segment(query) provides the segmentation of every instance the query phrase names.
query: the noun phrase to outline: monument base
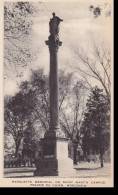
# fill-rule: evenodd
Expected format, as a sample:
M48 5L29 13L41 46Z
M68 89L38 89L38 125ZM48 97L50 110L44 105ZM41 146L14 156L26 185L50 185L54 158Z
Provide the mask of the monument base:
M41 146L42 150L41 155L35 162L36 167L36 171L34 172L34 176L57 176L58 174L58 162L56 158L56 133L53 131L47 131L44 137L41 141Z
M49 158L50 159L43 159L38 161L36 169L34 173L34 176L58 176L58 163L57 159L53 159Z

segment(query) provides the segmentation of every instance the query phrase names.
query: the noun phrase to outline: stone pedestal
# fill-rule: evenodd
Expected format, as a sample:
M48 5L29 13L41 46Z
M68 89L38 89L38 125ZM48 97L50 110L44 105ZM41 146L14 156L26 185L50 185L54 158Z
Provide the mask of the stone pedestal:
M47 133L46 131L45 137L41 140L42 150L42 155L37 159L35 165L36 163L36 171L34 173L35 176L57 176L58 174L58 162L56 158L56 133L53 131L48 131Z
M36 165L39 165L35 168L37 168L35 172L34 171L34 176L58 176L58 163L57 159L53 159L49 158L50 159L43 159L39 160L38 164Z

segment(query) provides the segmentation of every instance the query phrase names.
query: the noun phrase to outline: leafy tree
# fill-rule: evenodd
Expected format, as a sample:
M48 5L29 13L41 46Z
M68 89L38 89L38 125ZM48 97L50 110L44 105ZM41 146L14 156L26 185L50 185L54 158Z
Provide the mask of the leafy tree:
M96 9L95 7L93 13L95 17L99 17L97 16L101 15L101 8L100 7L96 7Z
M48 77L44 74L42 70L35 70L37 71L32 71L32 73L29 81L25 81L21 83L20 88L20 90L15 96L11 97L5 97L5 133L7 132L7 133L12 135L14 139L16 147L16 155L17 155L22 138L24 139L25 135L26 133L27 135L27 130L30 137L32 137L32 139L28 141L31 142L33 141L31 140L38 141L49 128L50 121L49 110L49 94ZM71 80L71 76L70 74L66 75L65 76L63 72L60 72L59 78L60 82L60 86L59 89L60 93L59 100L59 108L60 110L65 101L69 92L69 88ZM31 125L29 126L29 121ZM26 143L25 146L26 148Z
M33 22L32 18L34 13L35 13L35 8L32 3L28 2L6 2L4 5L4 59L5 71L6 77L10 70L12 70L15 71L16 77L20 77L21 74L18 72L22 70L21 68L27 66L35 56L33 51L31 47L31 43L32 37L31 39L32 30L32 26Z
M5 39L13 38L14 39L20 38L21 35L29 34L30 32L31 24L32 24L30 20L29 21L29 17L32 13L33 15L33 9L32 5L28 2L15 2L10 3L6 2L4 6L4 20L5 24L4 28L5 32Z
M101 8L99 7L95 7L92 5L90 5L89 8L89 10L93 12L94 17L96 18L101 15Z
M15 155L17 156L20 144L21 144L21 141L24 135L24 132L27 126L28 121L30 120L30 116L33 108L32 99L32 95L31 91L27 96L27 94L23 94L20 92L14 96L9 99L10 100L5 103L5 110L4 114L5 124L5 133L11 134L13 137L15 144Z
M86 111L84 114L84 119L82 123L81 130L83 134L83 149L85 153L85 154L90 152L90 150L91 150L96 153L96 152L100 154L101 167L103 167L103 156L105 151L109 148L110 140L110 107L109 102L107 98L108 97L103 94L103 90L98 88L99 87L96 87L92 89L88 100L86 106Z

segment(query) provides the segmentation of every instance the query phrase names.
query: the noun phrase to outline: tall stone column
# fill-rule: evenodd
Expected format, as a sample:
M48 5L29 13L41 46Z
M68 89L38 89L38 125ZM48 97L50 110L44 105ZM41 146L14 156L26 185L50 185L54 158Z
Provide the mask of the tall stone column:
M48 136L53 137L53 140L56 139L56 131L58 128L58 116L59 112L58 107L59 107L58 102L58 92L59 88L58 83L58 51L59 46L63 45L61 44L63 43L59 41L59 37L58 36L56 40L52 35L50 35L48 41L46 41L46 45L50 46L49 47L50 57L50 67L49 80L49 84L50 100L50 124L49 131L47 133ZM55 158L56 156L56 152L55 150ZM56 151L56 146L55 147L54 147Z
M57 54L58 50L58 43L54 43L56 42L52 39L53 40L49 40L52 38L50 36L49 39L48 43L47 43L49 47L50 57L50 67L49 82L50 98L50 131L55 131L58 126L58 61L57 56L58 58Z
M58 50L60 45L61 47L62 43L63 42L60 42L58 34L59 30L58 25L59 27L59 23L63 20L53 14L53 18L51 19L50 20L49 24L50 30L49 28L50 34L50 36L49 36L47 41L45 41L46 45L48 45L49 49L50 59L50 63L49 82L49 90L50 98L49 96L50 110L50 122L49 129L45 134L44 138L42 141L42 147L43 153L42 157L37 164L37 172L36 170L37 175L41 175L50 176L58 175L58 163L57 159L56 142L56 131L58 128L58 113L59 115L58 106Z
M50 57L50 65L49 82L50 99L50 129L48 129L52 132L56 132L56 129L58 129L58 112L59 114L58 105L58 88L59 90L58 84L59 80L58 82L58 50L59 46L63 45L61 44L63 43L59 41L59 37L56 41L52 36L49 36L49 40L47 42L46 40L46 45L50 46L49 47Z

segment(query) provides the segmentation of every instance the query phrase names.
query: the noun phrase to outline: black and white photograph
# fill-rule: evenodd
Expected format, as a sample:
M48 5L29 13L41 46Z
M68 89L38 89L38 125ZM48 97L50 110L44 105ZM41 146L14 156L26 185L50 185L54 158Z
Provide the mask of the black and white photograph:
M3 113L3 141L2 186L9 186L48 187L113 187L113 102L113 45L113 0L40 0L25 1L10 0L3 2L3 82Z

